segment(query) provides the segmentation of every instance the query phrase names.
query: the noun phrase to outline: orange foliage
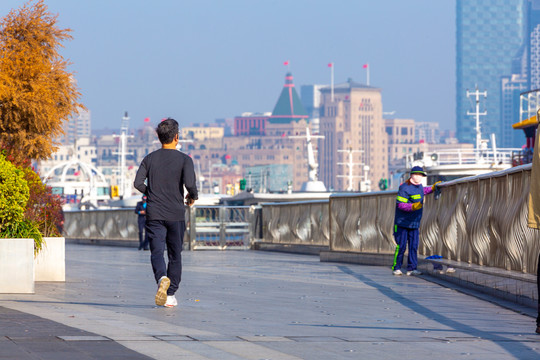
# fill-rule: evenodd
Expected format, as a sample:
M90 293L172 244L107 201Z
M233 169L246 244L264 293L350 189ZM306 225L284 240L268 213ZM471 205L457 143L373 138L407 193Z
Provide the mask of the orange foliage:
M54 139L63 133L62 123L77 113L77 108L83 106L78 103L80 95L76 87L72 74L66 70L68 64L58 52L62 41L71 39L70 29L60 29L56 26L57 16L48 12L43 0L31 1L18 9L14 9L0 21L0 141L3 148L7 151L6 155L20 162L24 159L48 159L56 149Z

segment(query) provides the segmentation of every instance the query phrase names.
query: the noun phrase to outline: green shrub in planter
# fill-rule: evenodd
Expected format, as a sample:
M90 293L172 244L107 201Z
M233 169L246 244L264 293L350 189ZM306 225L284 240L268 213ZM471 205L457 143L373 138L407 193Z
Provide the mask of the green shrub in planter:
M45 185L42 181L39 176L30 166L22 167L25 179L29 188L29 199L26 206L25 219L36 224L43 237L60 237L61 233L58 229L63 225L62 200L58 195L52 193L51 187Z
M41 249L43 244L43 238L38 226L36 223L28 220L24 220L20 222L12 225L7 228L0 234L2 238L21 238L34 239L34 251L36 255Z
M14 166L11 162L7 161L4 155L0 153L0 237L5 238L34 238L36 251L41 250L42 238L36 223L31 221L25 220L24 216L29 196L29 188L24 177L24 172Z

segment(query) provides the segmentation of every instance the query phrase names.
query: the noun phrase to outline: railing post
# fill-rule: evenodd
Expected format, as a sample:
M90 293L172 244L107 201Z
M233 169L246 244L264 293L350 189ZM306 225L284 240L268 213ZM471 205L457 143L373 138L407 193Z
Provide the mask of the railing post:
M226 222L225 224L226 216L226 208L220 206L219 211L219 226L220 246L223 250L226 246Z
M192 206L192 207L189 208L189 217L190 225L189 229L190 239L190 250L194 249L195 248L196 236L196 208Z

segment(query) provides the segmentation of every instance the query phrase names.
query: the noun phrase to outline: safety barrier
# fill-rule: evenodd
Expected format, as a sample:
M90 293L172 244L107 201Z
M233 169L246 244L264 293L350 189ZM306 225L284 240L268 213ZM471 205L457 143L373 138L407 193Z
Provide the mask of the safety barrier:
M186 212L186 243L191 244L191 249L217 249L248 248L254 242L261 239L268 244L326 246L332 251L358 253L393 254L395 246L392 234L396 191L386 191L353 195L332 195L328 201L308 201L284 203L266 203L259 207L193 207L191 216ZM532 165L522 165L508 170L451 181L442 185L442 196L436 201L432 195L425 197L424 214L421 225L419 254L427 256L437 254L446 259L532 274L536 271L538 253L540 252L540 232L527 227L527 203ZM66 212L64 235L68 239L85 239L124 242L138 242L137 218L132 209L115 210L93 210ZM194 219L195 226L191 227L189 217Z
M533 274L536 270L538 254L540 250L540 232L527 227L527 203L532 165L525 165L503 171L451 181L442 185L442 196L437 200L431 195L425 198L424 213L420 230L420 244L419 253L426 256L438 254L447 259ZM326 245L333 251L392 254L395 248L392 232L395 208L396 190L352 195L332 195L328 201L310 201L299 203L263 204L263 241L276 244L307 245L315 244Z
M265 242L286 244L305 245L317 245L328 246L329 240L329 216L328 201L304 201L302 202L274 203L265 203L261 205L262 209L263 225L263 238Z
M195 206L186 211L186 231L184 239L185 247L195 250L200 249L249 249L253 240L261 238L261 207L253 206L226 207L222 206ZM69 241L88 243L98 243L114 245L138 246L138 231L137 216L132 208L127 209L87 210L68 211L65 214L65 223L63 233L64 237ZM194 219L192 227L191 217Z
M105 210L87 210L65 211L65 222L63 231L63 235L66 239L80 241L90 241L97 242L104 241L120 243L138 242L138 233L137 216L134 212L134 209L110 209Z
M190 218L194 220L190 224L189 237L192 250L211 249L225 250L226 249L250 249L251 243L257 236L257 227L260 222L256 220L260 215L260 208L253 206L194 206L190 212Z

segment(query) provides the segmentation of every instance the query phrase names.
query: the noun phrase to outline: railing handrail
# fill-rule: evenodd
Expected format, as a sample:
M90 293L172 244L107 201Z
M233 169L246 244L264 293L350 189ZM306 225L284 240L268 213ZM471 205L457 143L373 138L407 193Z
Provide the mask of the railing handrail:
M304 201L299 201L279 202L270 202L260 203L261 206L273 206L294 205L315 204L324 204L328 203L328 200L302 200Z

